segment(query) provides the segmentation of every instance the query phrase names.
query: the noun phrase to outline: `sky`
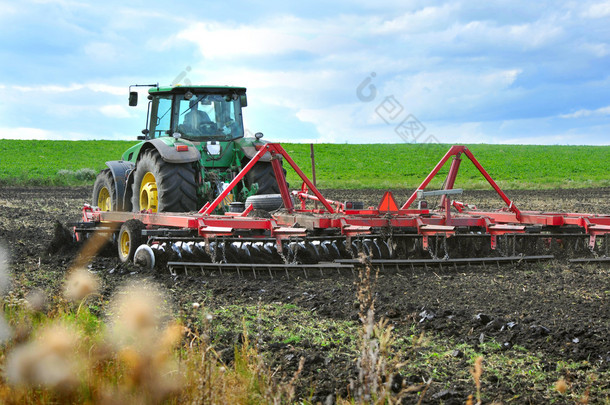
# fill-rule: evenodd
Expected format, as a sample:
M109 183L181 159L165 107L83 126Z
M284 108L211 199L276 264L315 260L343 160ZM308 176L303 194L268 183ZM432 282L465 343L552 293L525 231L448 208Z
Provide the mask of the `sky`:
M297 2L266 0L220 2L186 1L125 1L85 2L66 0L0 0L0 139L98 139L135 140L146 124L146 102L136 107L128 107L128 87L134 84L194 84L243 86L248 88L248 104L243 115L247 132L264 132L266 140L317 143L424 143L573 144L610 145L610 1L469 1L351 0Z

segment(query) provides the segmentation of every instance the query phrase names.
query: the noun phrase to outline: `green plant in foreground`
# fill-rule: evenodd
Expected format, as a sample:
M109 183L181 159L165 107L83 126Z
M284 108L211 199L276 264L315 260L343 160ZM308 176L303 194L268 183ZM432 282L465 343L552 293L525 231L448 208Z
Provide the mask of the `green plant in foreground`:
M378 404L392 404L399 403L407 392L423 390L420 397L420 403L425 395L427 387L422 386L400 387L397 395L392 392L393 379L401 365L391 358L391 346L395 343L392 334L392 328L386 320L381 320L375 324L375 297L374 293L378 272L373 277L371 264L366 262L370 259L360 253L360 259L367 265L360 269L357 285L357 297L359 304L359 318L362 325L360 332L360 355L357 361L358 379L350 383L350 389L351 399L339 399L337 403Z

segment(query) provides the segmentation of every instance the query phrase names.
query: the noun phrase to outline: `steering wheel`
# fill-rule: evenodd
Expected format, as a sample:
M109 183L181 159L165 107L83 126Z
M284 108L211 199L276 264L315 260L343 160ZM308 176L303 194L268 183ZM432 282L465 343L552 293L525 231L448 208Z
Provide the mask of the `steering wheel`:
M216 125L213 122L209 121L211 122L203 122L198 124L197 129L199 131L202 133L207 134L211 134L216 133L217 129Z

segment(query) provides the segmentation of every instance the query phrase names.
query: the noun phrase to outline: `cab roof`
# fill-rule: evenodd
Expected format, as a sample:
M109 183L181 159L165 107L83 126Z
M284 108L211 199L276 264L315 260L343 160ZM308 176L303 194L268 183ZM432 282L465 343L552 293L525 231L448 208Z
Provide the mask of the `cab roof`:
M148 90L149 94L159 93L182 94L188 91L195 93L224 94L230 93L245 94L246 92L246 87L222 86L213 86L209 85L193 86L191 85L187 86L177 85L179 86L157 87L153 87Z

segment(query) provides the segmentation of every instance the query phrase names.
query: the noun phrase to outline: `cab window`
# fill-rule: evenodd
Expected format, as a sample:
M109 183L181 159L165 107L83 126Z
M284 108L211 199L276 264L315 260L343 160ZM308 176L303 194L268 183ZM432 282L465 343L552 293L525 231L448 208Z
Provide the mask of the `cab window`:
M236 117L236 111L239 111L239 106L234 103L240 102L232 98L220 95L196 95L188 93L183 96L177 96L178 106L177 117L175 121L177 125L176 129L184 138L197 141L202 140L229 140L238 138L243 136L241 125L241 117Z
M168 131L170 130L171 120L172 96L161 96L159 97L154 97L152 101L152 117L154 117L151 123L150 135L152 138L156 138L167 135Z

